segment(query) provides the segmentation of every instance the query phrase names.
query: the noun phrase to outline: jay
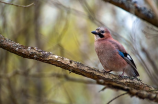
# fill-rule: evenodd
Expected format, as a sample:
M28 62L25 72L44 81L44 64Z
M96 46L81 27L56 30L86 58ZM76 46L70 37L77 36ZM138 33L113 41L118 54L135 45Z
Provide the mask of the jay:
M100 27L95 30L97 31L93 31L90 33L94 34L95 38L95 44L94 42L95 48L95 50L102 65L105 70L104 70L105 72L118 71L123 71L122 76L124 75L124 71L128 76L136 77L140 75L139 74L137 70L136 66L131 56L127 53L125 49L117 40L113 39L111 35L109 30L106 28Z

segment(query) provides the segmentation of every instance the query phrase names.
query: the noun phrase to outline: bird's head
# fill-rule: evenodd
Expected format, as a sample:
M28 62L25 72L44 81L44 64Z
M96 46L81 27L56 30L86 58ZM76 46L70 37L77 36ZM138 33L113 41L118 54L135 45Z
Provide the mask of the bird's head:
M102 27L98 27L96 30L91 32L93 35L94 33L95 39L96 40L98 40L107 39L111 37L110 31L106 28Z

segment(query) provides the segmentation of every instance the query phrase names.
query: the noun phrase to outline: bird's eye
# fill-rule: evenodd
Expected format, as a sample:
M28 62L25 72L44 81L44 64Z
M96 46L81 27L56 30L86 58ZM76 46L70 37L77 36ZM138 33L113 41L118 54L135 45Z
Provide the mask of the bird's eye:
M99 31L102 33L104 33L104 30Z

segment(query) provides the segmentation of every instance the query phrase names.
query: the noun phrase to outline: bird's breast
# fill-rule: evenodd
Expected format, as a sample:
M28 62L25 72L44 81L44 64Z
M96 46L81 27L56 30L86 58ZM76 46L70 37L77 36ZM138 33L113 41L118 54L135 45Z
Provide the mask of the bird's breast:
M126 64L126 63L123 58L119 55L117 49L114 44L111 43L107 41L96 41L95 44L95 50L101 63L104 68L104 69L113 70L121 70L123 66L124 68Z
M107 41L101 42L103 41L98 41L100 42L96 41L95 44L95 49L97 54L102 56L103 54L104 58L106 56L110 57L114 56L117 52L117 50L114 45Z

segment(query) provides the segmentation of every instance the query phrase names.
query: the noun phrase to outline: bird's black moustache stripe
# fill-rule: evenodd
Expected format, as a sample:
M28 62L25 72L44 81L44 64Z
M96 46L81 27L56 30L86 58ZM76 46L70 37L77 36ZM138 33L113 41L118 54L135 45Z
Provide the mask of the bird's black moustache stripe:
M103 37L105 36L100 33L96 34L101 38L105 38Z

